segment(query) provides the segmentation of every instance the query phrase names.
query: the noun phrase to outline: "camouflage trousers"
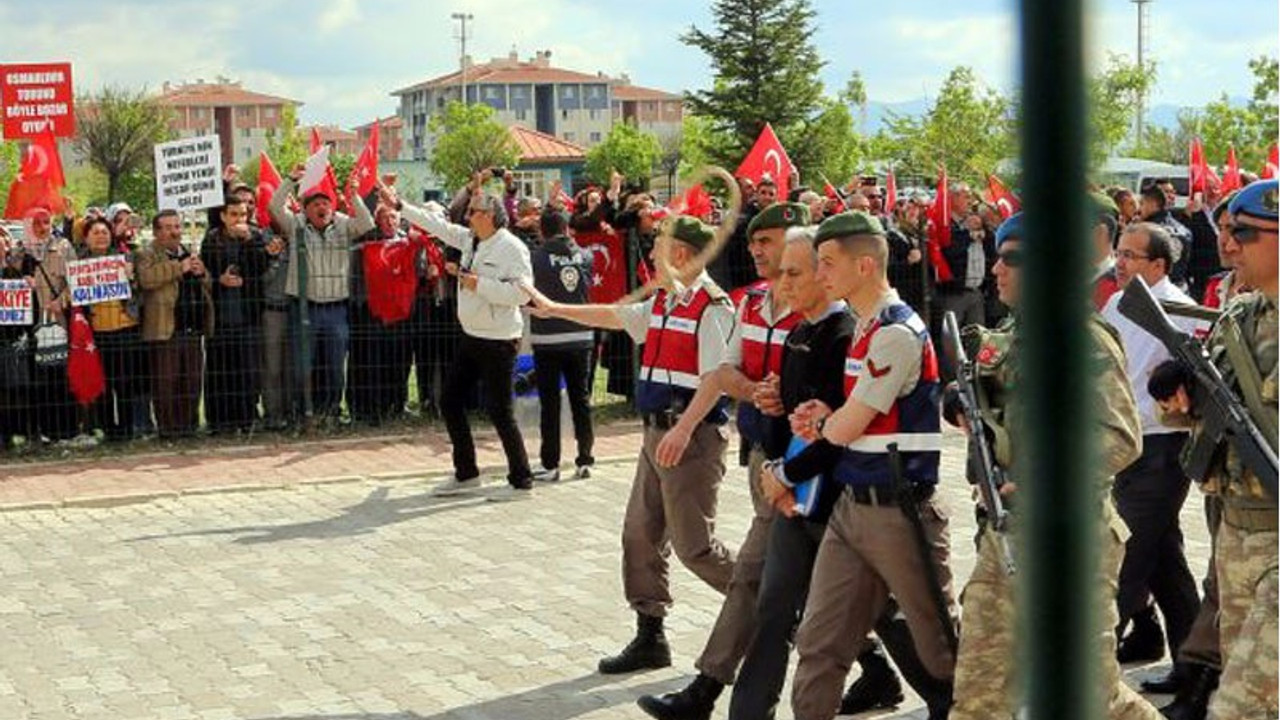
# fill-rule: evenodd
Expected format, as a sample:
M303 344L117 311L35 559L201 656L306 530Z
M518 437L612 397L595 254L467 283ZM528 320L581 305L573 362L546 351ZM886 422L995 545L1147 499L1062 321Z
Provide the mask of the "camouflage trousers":
M1245 720L1249 718L1275 718L1277 714L1277 675L1280 670L1277 659L1278 609L1277 549L1278 535L1276 531L1247 531L1223 521L1219 527L1216 539L1220 616L1220 638L1223 662L1223 675L1210 707L1210 717L1220 720Z
M1015 594L1016 578L1005 574L997 543L988 530L981 536L975 568L961 596L962 620L954 690L955 703L949 716L951 720L986 720L1014 718L1018 707L1017 682L1014 669L1017 662L1017 643L1015 639ZM1106 717L1116 720L1161 720L1160 712L1124 683L1115 656L1116 641L1113 627L1119 622L1115 600L1126 532L1108 502L1107 529L1103 537L1101 576L1092 588L1093 600L1098 609L1096 645L1100 664L1098 681L1105 694Z

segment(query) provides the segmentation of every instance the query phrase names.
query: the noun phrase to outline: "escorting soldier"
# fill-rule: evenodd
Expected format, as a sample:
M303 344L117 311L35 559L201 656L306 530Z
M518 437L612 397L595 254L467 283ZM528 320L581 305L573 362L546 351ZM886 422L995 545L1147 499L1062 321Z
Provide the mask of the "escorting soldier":
M925 323L887 284L888 245L881 222L863 211L828 218L817 230L818 278L832 297L845 299L858 321L846 362L846 401L836 410L817 399L801 404L791 416L792 431L811 442L822 438L844 448L832 474L844 487L818 551L803 617L795 640L799 658L793 686L792 706L796 720L830 720L836 714L846 673L891 593L904 614L920 659L929 674L943 683L950 681L954 665L954 604L951 591L948 520L934 497L941 450L938 364ZM945 717L950 701L949 697L934 697L929 717ZM787 485L803 478L776 477Z
M560 386L563 381L571 412L577 448L575 477L587 478L594 461L592 454L593 440L589 380L594 333L591 329L565 319L532 317L530 333L540 405L541 453L542 470L533 474L535 481L558 481L561 455L560 411ZM593 275L593 254L582 249L567 233L569 218L563 211L549 209L540 214L540 229L543 240L530 254L535 288L558 303L586 304Z
M1113 506L1109 492L1114 476L1140 455L1141 423L1127 377L1122 346L1112 330L1095 315L1089 324L1096 366L1092 388L1098 410L1095 431L1099 439L1098 475L1091 479L1098 487L1098 530L1104 559L1089 599L1095 603L1097 660L1109 718L1160 718L1156 709L1123 683L1115 656L1116 597L1119 571L1128 532ZM955 703L950 716L954 720L1016 717L1015 579L1008 571L1001 552L1001 539L991 527L983 528L975 567L962 595L962 632L955 674ZM1018 338L1016 319L1020 287L1022 248L1022 215L1018 213L1001 224L996 233L997 261L993 269L1000 300L1015 312L994 330L972 325L962 330L967 353L977 365L981 412L995 438L994 461L1011 479L1000 489L1000 496L1016 501L1017 484L1034 480L1017 477L1018 430L1017 405L1010 403L1018 372Z
M728 416L727 401L720 394L694 397L701 383L721 365L733 321L733 309L728 297L700 267L693 278L692 261L714 238L714 230L694 218L680 216L673 221L668 254L671 265L685 286L682 290L660 290L648 300L627 305L568 305L554 302L529 287L536 315L559 317L600 328L626 330L635 341L644 345L636 392L636 404L645 424L644 438L623 526L623 576L625 596L638 617L637 635L619 654L599 661L599 672L610 674L670 666L671 657L662 622L671 602L667 557L671 549L689 570L722 594L727 590L733 571L733 553L713 534L719 486L723 478ZM669 468L658 463L657 448L666 433L687 415L696 421L688 446L678 463Z
M1199 443L1220 445L1209 456L1212 462L1201 478L1203 491L1220 499L1222 515L1215 538L1222 673L1220 685L1208 709L1211 718L1275 717L1277 710L1277 616L1280 612L1277 601L1277 505L1274 486L1268 490L1228 439L1210 434L1202 409L1192 404L1197 394L1182 388L1161 405L1173 415L1195 419L1188 456L1196 457ZM1247 185L1230 203L1228 211L1232 219L1230 238L1221 243L1222 251L1242 283L1256 290L1233 299L1211 331L1206 350L1226 382L1234 389L1274 453L1276 446L1278 403L1277 381L1278 289L1277 214L1280 185L1275 179ZM1180 717L1201 717L1202 697L1196 704Z
M708 718L723 687L732 683L755 628L755 609L773 508L759 492L759 471L766 458L763 448L766 425L765 417L751 400L758 384L779 373L784 346L790 331L804 318L772 287L778 276L787 228L808 224L809 209L800 203L777 203L764 208L748 223L746 246L760 281L750 287L739 305L723 362L699 387L691 404L701 405L724 394L738 400L737 425L744 448L754 514L746 537L740 547L727 593L703 652L695 664L699 674L687 688L658 697L643 695L638 704L653 717L668 719ZM657 462L662 467L677 467L690 442L699 420L688 413L664 435L657 448Z

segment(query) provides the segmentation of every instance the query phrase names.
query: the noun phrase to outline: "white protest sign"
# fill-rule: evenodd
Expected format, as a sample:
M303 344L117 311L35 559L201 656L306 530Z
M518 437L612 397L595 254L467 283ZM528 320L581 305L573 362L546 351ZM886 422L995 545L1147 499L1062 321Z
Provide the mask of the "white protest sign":
M66 278L73 305L81 306L116 300L125 300L131 298L131 287L125 271L127 259L124 255L109 255L100 257L68 262Z
M0 325L33 325L33 289L26 280L18 279L0 280Z
M154 146L155 170L158 209L183 211L196 210L224 205L224 197L221 176L221 146L219 136L214 134L162 143Z

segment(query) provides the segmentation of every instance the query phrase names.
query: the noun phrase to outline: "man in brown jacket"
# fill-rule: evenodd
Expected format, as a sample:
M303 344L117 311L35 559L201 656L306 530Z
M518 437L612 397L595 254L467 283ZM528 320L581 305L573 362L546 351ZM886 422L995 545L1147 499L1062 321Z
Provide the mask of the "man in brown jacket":
M152 222L154 242L139 252L137 262L139 282L142 292L142 338L149 349L155 411L160 438L168 439L194 435L198 422L198 409L203 376L202 338L212 335L214 324L214 309L211 292L211 281L201 260L182 245L182 223L177 211L168 210L157 213Z

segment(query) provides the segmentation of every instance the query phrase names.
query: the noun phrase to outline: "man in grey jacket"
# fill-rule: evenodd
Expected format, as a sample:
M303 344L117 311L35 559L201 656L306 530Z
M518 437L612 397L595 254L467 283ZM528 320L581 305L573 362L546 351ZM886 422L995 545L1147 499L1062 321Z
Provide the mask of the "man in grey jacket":
M503 500L526 498L533 485L526 449L512 410L512 382L515 360L524 325L520 308L529 300L523 288L532 286L532 270L529 252L524 243L506 228L507 216L501 200L480 190L478 177L470 194L467 212L469 227L448 222L444 208L433 202L421 209L401 201L390 188L380 188L381 201L400 210L404 218L462 253L457 267L447 267L458 279L458 318L464 332L442 393L441 409L451 441L455 475L435 490L439 496L472 492L481 486L474 444L465 412L465 401L478 381L484 384L486 411L500 438L507 458L509 487L488 499Z

